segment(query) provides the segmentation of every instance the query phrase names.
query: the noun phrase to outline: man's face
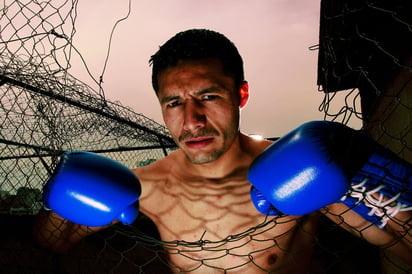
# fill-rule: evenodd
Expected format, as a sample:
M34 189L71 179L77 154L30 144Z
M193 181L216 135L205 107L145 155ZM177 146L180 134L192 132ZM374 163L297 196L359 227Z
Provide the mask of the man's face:
M239 93L235 86L233 78L224 74L221 62L215 58L190 61L181 61L174 67L168 69L160 74L158 80L159 86L158 97L161 107L164 121L175 141L192 163L197 164L209 163L217 159L229 149L238 135L239 119Z

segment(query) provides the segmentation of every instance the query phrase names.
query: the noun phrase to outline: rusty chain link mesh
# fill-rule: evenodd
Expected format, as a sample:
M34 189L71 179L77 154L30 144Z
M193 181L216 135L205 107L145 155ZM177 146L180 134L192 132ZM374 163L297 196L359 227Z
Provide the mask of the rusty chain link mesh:
M100 87L98 92L70 74L72 55L80 55L73 43L78 2L74 0L33 1L3 1L4 6L0 11L0 195L2 223L2 238L0 246L0 270L7 272L34 273L166 273L171 270L179 271L178 267L170 266L167 259L168 253L193 259L193 268L187 272L206 266L215 268L213 261L229 254L244 258L250 264L255 253L237 255L234 251L246 242L265 242L265 249L279 248L277 239L280 235L262 239L261 235L281 225L286 219L272 217L238 235L230 235L218 242L211 242L201 239L195 242L174 241L170 242L161 241L155 225L143 215L131 226L116 225L86 238L74 249L63 255L40 249L30 237L33 216L42 208L41 190L54 168L61 153L68 150L85 150L100 153L132 167L143 166L163 157L176 148L165 127L123 106L106 100L100 82L92 79ZM408 1L331 1L321 1L318 86L326 95L321 107L327 120L335 120L348 124L355 120L361 121L362 129L379 142L395 151L400 157L412 162L411 124L411 55L412 43L411 6ZM326 218L321 217L318 234L308 235L314 239L314 257L319 264L317 273L378 273L381 269L378 259L385 260L385 268L407 273L408 269L395 259L348 233ZM206 259L196 257L196 251L210 253ZM214 269L222 272L234 270L242 265L236 265L229 269ZM301 226L297 219L288 219L296 226Z

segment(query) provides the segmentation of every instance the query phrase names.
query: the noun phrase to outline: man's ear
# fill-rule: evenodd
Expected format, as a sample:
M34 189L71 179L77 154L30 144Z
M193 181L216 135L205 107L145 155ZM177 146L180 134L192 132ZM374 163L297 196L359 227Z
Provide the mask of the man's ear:
M249 88L248 83L247 81L243 81L241 84L239 91L240 100L239 103L239 107L242 108L247 104L249 97Z

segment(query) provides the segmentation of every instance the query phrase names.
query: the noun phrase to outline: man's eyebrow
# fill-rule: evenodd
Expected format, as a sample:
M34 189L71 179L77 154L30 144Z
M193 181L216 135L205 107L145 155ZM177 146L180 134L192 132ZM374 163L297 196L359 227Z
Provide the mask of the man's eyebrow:
M222 90L222 89L216 86L212 86L200 90L196 92L195 93L196 96L199 96L207 93L214 92L218 92ZM170 96L166 96L160 99L160 103L163 104L172 101L180 99L180 96L178 95L172 95Z
M166 96L162 98L161 97L160 103L163 104L171 101L176 100L180 98L180 96Z
M217 92L221 90L222 89L216 86L212 86L201 90L197 92L196 91L196 95L200 95L211 92Z

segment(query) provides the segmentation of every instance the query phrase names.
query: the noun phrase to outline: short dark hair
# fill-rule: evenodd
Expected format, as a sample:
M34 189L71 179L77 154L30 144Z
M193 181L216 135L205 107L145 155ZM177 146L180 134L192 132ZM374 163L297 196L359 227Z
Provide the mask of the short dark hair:
M203 29L190 29L176 34L176 35L163 44L155 54L151 56L149 63L152 65L152 86L157 94L159 88L158 83L158 77L161 72L168 68L175 66L181 60L195 60L207 58L218 58L222 63L224 72L234 77L235 86L239 88L244 79L243 61L235 45L227 37L220 33L211 30Z

